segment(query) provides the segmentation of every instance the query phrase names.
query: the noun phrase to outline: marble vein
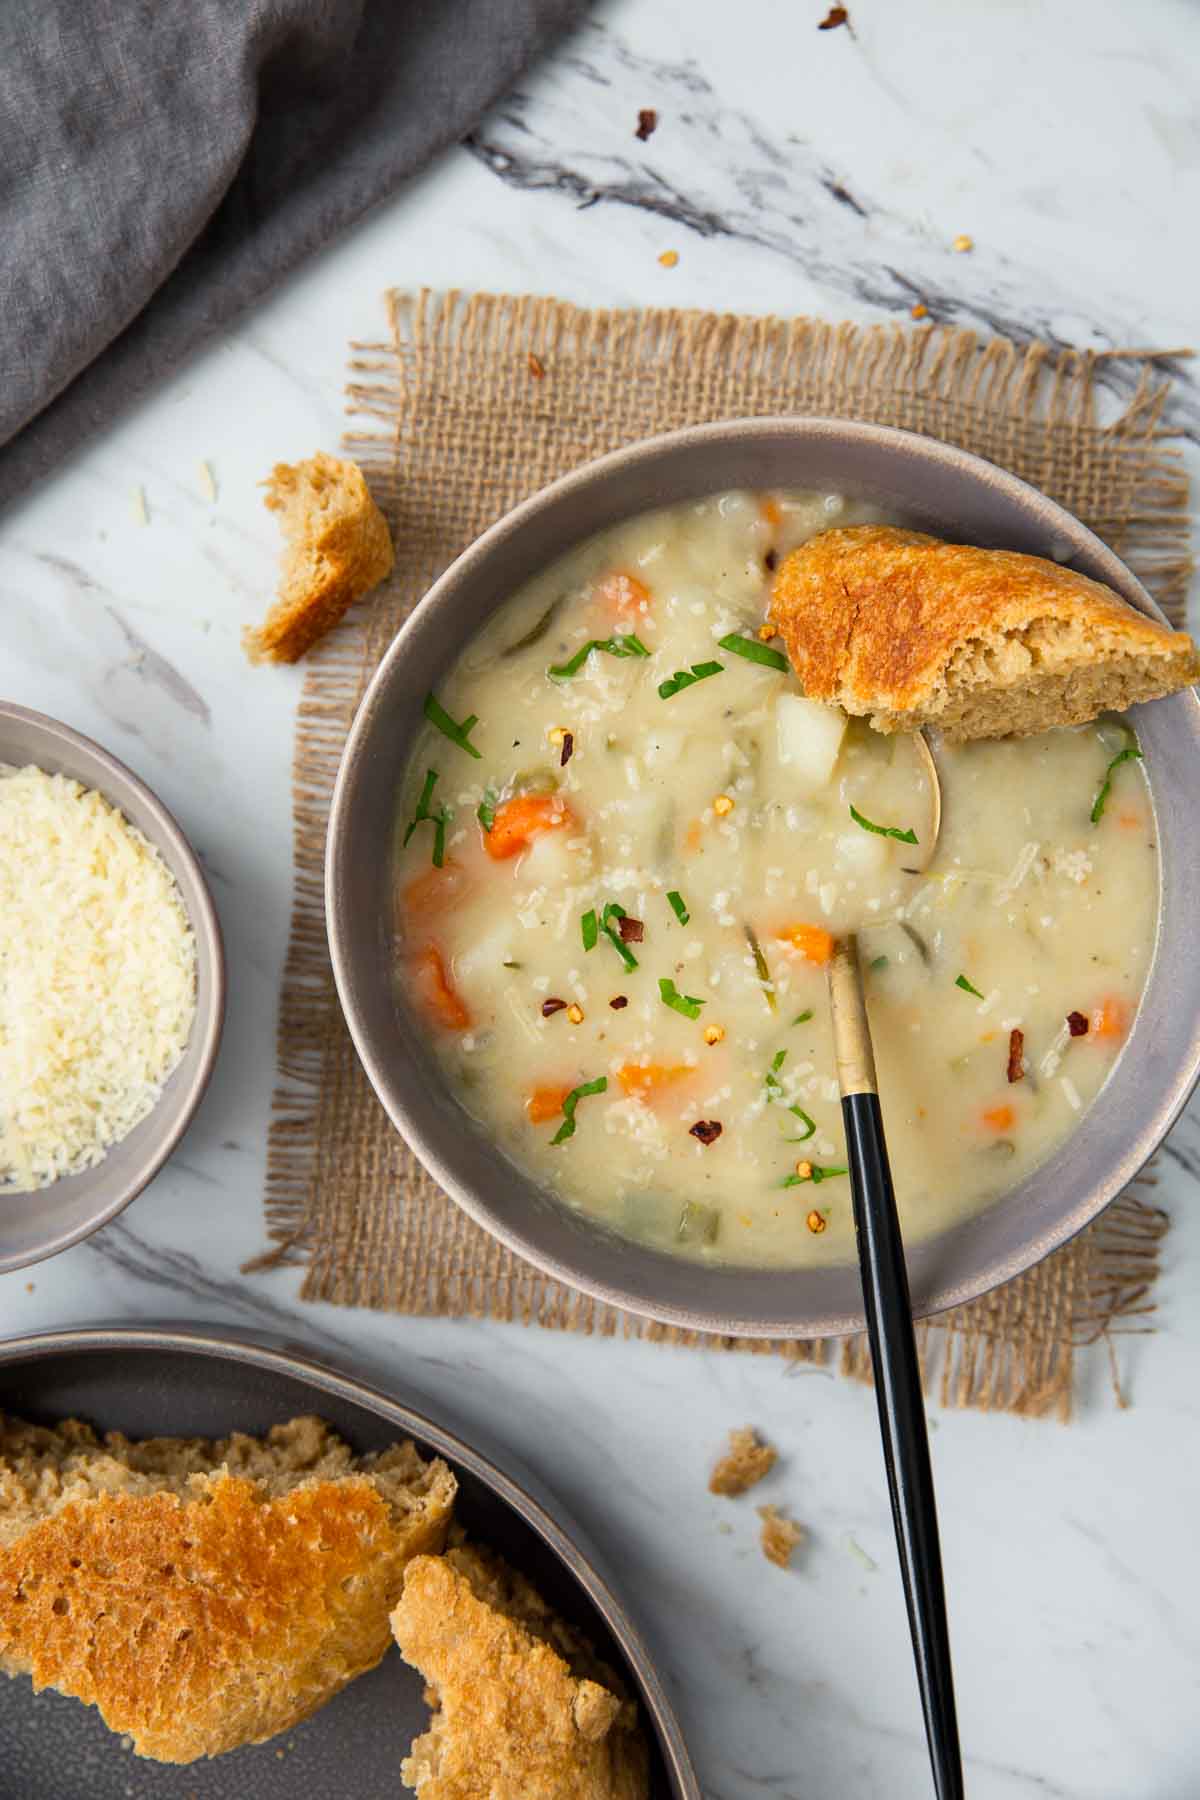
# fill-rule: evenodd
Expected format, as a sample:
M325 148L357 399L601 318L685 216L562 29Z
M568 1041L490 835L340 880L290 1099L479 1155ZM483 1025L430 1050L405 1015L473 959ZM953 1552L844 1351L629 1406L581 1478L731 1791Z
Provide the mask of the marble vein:
M556 81L512 96L466 140L466 148L497 178L522 193L553 196L585 209L611 205L649 214L697 236L761 250L798 267L827 294L905 317L918 299L934 319L1026 342L1111 349L1142 339L1143 327L1094 294L1073 292L1066 273L1031 265L1012 253L954 255L949 247L958 225L940 227L853 183L798 133L773 133L742 109L725 103L711 77L692 58L674 61L638 56L601 20L582 30L574 55L558 64ZM613 105L608 96L617 79L659 107L664 120L645 152L631 139L613 149ZM1200 444L1200 388L1185 364L1178 364L1170 406L1171 428ZM1140 372L1136 365L1110 359L1098 370L1098 383L1119 405L1132 397Z
M263 1291L209 1272L190 1252L150 1243L122 1221L116 1221L86 1243L86 1254L140 1285L172 1293L198 1305L197 1317L205 1317L203 1309L215 1309L219 1315L290 1332L348 1356L354 1352L351 1342L305 1312L301 1323L294 1308L279 1302Z
M188 679L129 624L113 605L109 604L106 610L122 634L130 653L128 665L143 681L157 688L206 726L211 726L211 712L207 702Z

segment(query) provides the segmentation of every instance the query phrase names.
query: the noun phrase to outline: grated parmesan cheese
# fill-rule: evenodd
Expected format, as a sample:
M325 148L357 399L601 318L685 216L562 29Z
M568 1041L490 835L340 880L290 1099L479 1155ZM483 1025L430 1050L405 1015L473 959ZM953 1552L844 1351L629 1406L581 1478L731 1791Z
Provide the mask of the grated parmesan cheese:
M151 1111L186 1045L195 1012L196 943L175 881L159 854L116 808L74 780L32 767L0 771L0 912L5 926L0 948L0 1190L28 1191L95 1165Z

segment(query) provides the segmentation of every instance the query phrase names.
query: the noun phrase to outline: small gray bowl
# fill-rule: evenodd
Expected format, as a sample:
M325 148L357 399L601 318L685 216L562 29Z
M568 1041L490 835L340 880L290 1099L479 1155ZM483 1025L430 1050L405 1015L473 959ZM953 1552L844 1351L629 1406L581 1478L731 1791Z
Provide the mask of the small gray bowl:
M687 1261L626 1240L559 1203L504 1159L455 1101L424 1042L423 1025L396 996L390 974L388 883L397 784L422 720L423 701L480 623L525 581L583 538L641 511L728 488L804 487L872 500L911 525L943 537L1050 556L1110 585L1144 613L1162 617L1135 577L1099 539L1048 497L992 464L939 442L895 429L830 420L781 418L704 425L641 443L578 469L524 503L483 534L437 581L395 638L367 691L348 738L334 793L327 848L326 905L333 968L346 1018L369 1078L389 1115L437 1181L473 1218L537 1267L603 1301L683 1327L742 1336L813 1337L859 1331L864 1324L857 1266L760 1270ZM1200 966L1192 942L1200 863L1193 809L1200 782L1200 703L1190 691L1136 710L1161 845L1161 906L1155 956L1140 1011L1111 1077L1074 1135L1032 1176L985 1211L908 1251L913 1308L921 1316L963 1303L1026 1270L1085 1226L1120 1192L1160 1144L1200 1075Z
M187 1048L152 1111L94 1167L29 1193L0 1193L0 1273L9 1272L67 1249L115 1217L153 1178L178 1143L200 1102L215 1062L223 1022L225 985L223 944L218 920L199 862L175 820L157 798L126 766L91 740L46 715L0 701L0 765L36 765L48 773L61 773L104 795L157 849L177 882L196 939L197 1007Z

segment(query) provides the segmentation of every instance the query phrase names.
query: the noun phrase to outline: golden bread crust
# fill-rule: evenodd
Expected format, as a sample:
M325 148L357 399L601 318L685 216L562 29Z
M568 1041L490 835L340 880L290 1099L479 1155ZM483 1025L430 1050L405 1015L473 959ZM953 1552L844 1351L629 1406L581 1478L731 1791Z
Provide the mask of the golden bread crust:
M417 1739L402 1767L403 1780L424 1800L644 1800L648 1792L648 1753L633 1708L614 1673L596 1660L575 1633L554 1617L533 1589L495 1557L465 1545L439 1557L418 1558L410 1565L391 1626L402 1653L427 1679L435 1711L429 1732Z
M944 543L925 534L870 524L820 533L783 559L773 586L769 620L779 632L806 695L869 718L883 732L939 724L948 736L1002 735L1073 723L1184 687L1200 673L1192 640L1145 617L1100 583L1051 561L1015 552ZM1006 727L997 699L1009 702Z
M777 1453L771 1445L759 1439L753 1429L746 1427L731 1430L729 1434L730 1448L717 1462L710 1475L708 1491L721 1496L736 1496L745 1492L766 1476L775 1465Z
M788 1568L794 1550L805 1541L806 1534L805 1529L773 1505L764 1505L756 1509L762 1521L760 1536L760 1546L764 1557L778 1567Z
M294 662L338 622L351 605L387 577L393 567L394 553L387 523L368 490L364 476L356 464L321 453L297 465L277 464L267 482L266 507L280 513L287 544L280 596L260 628L247 628L242 637L250 661Z
M110 1729L130 1735L138 1754L179 1764L263 1740L297 1723L383 1656L389 1641L389 1613L399 1596L407 1561L442 1548L456 1485L444 1463L424 1463L410 1444L371 1460L371 1470L310 1478L297 1469L294 1444L275 1445L274 1462L291 1464L271 1482L229 1472L191 1473L206 1446L203 1440L113 1441L101 1448L85 1426L36 1437L9 1428L11 1502L42 1514L0 1549L0 1667L96 1706ZM256 1439L226 1440L243 1459L269 1454ZM327 1454L349 1461L349 1451L322 1426ZM310 1434L300 1451L320 1448ZM51 1453L66 1470L52 1472Z

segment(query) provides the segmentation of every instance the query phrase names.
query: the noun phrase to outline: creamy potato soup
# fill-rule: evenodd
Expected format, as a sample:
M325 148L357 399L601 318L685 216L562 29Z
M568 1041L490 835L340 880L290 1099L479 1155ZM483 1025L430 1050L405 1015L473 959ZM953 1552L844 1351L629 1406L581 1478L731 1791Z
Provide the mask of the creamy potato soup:
M586 542L504 604L462 653L435 696L399 796L395 904L398 978L426 1025L452 1088L508 1158L561 1201L636 1239L712 1261L781 1266L845 1260L854 1255L852 1210L829 1025L825 965L838 932L859 931L890 1154L904 1231L914 1240L964 1218L1025 1178L1069 1135L1100 1090L1128 1032L1153 953L1159 892L1153 815L1133 733L1120 719L1028 739L938 748L944 807L941 836L929 867L930 799L911 740L886 737L802 696L781 652L761 632L775 560L818 529L880 517L832 495L729 493L645 515Z

